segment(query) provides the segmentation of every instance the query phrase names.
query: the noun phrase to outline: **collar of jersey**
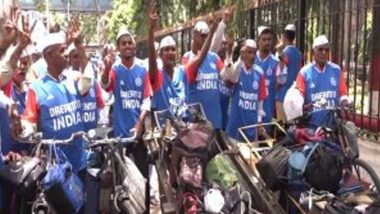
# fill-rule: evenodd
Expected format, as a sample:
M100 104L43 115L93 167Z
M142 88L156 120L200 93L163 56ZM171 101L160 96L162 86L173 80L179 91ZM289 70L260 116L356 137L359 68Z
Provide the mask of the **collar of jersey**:
M326 63L323 69L324 70L320 70L320 69L315 61L313 61L313 64L318 73L325 73L326 69L327 66L329 62Z
M17 93L22 93L26 91L22 88L24 87L18 87L13 81L12 83L12 87L14 87ZM22 82L21 84L23 84Z
M47 71L46 76L57 82L60 82L66 79L67 78L65 74L64 73L63 71L60 75L59 74L58 80L49 74L49 71L48 73Z
M262 62L264 62L270 58L270 56L271 58L273 54L271 53L264 59L262 60L260 57L260 51L258 51L257 54L258 59Z
M119 64L127 70L131 70L135 67L136 63L136 58L134 58L133 61L133 63L130 68L126 67L122 62Z
M244 63L242 63L242 70L247 74L252 74L253 73L254 65L253 63L250 69L247 69Z

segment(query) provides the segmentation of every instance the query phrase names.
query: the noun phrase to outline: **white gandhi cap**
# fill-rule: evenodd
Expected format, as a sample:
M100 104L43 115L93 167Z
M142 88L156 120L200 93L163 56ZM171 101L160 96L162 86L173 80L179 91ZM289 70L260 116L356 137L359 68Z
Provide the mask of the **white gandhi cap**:
M245 43L245 46L256 49L257 48L257 44L256 44L255 40L251 39L246 39L244 45Z
M314 40L312 48L313 46L313 49L320 46L324 45L329 44L329 42L326 36L324 35L319 35L321 36L317 36Z
M269 30L270 30L270 28L266 26L259 26L258 29L258 36L260 36L264 31Z
M133 36L128 29L123 29L119 30L119 31L117 35L116 40L117 42L122 36L127 35L130 37L131 37L133 43L135 43L134 37Z
M45 36L44 39L42 39L39 45L41 52L42 52L48 48L49 47L55 45L61 44L65 44L66 42L66 38L64 33L62 32L58 32L56 33L50 33Z
M202 21L198 21L195 26L194 29L194 30L199 32L203 34L205 34L209 33L209 28L206 22Z
M287 26L286 24L285 31L294 31L295 33L296 29L296 28L294 24L288 24Z
M160 49L171 46L176 46L176 43L172 36L167 36L163 38L160 43Z

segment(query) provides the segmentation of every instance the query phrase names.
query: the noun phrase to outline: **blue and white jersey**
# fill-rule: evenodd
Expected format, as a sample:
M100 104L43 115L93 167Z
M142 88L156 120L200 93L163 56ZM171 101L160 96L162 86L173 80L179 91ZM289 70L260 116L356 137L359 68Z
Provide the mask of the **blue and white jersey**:
M226 134L232 138L240 140L242 139L238 132L238 128L250 125L255 125L258 121L259 102L264 100L267 96L267 92L265 84L265 75L261 68L257 65L253 65L248 71L243 65L240 71L239 80L236 84L233 91L231 106L231 113L226 130ZM251 139L254 139L255 135L255 130L251 129L245 135Z
M38 131L42 132L45 139L69 139L73 133L84 130L83 125L81 95L79 94L77 82L73 78L62 75L60 76L60 80L56 80L48 74L42 78L33 83L30 88L27 95L27 101L26 110L24 114L24 118L38 125ZM68 145L60 145L60 147L68 158L73 167L74 171L80 171L86 167L86 155L84 142L81 138L73 139L73 142Z
M285 97L286 93L296 79L296 78L301 67L302 60L302 56L299 50L293 45L288 45L290 46L286 46L283 52L284 53L285 63L287 67L287 69L286 82L278 88L276 98L277 101L283 102Z
M331 62L327 62L327 63L323 69L318 68L318 66L314 61L304 66L301 70L298 76L296 81L297 87L300 90L304 97L305 101L304 100L305 105L315 103L321 101L321 99L325 99L327 102L327 107L334 107L338 105L340 97L347 94L347 87L344 80L344 76L339 66ZM319 109L314 107L313 112L310 118L310 124L315 128L321 125L330 125L330 121L327 120L331 118L327 118L328 111Z
M260 59L259 54L258 52L254 63L254 64L258 65L264 71L266 79L266 85L268 92L268 96L265 100L263 105L264 105L265 116L263 118L263 122L271 122L273 117L275 113L276 90L276 72L279 62L278 58L276 57L272 54L268 55L268 57L264 59Z
M188 90L187 99L189 104L194 103L201 103L205 112L207 119L210 120L214 127L214 128L218 129L222 128L221 112L220 103L219 78L219 74L223 67L223 63L216 53L209 52L203 61L198 71L194 70L192 66L192 59L189 59L185 70ZM185 56L189 54L185 54Z
M114 99L115 97L114 105L113 118L114 132L115 136L129 137L130 131L135 125L141 113L141 107L145 98L149 98L151 95L151 87L150 82L149 75L145 68L140 65L135 63L129 68L128 68L122 64L120 64L113 68L110 73L110 86L105 90L114 93Z

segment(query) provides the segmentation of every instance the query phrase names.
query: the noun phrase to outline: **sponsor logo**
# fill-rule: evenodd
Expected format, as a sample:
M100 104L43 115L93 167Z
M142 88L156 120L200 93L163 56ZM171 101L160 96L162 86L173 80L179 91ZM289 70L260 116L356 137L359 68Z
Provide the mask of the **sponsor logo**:
M216 64L212 62L211 64L210 62L210 66L212 69L216 69Z
M139 77L138 76L135 80L135 84L138 88L139 87L142 85L142 79Z
M253 89L256 90L259 88L259 85L257 81L254 81L252 85Z

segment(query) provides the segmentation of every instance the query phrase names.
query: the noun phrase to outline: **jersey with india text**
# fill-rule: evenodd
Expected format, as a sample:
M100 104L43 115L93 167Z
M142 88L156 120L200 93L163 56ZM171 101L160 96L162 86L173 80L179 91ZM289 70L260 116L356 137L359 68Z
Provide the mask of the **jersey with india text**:
M145 98L149 98L151 95L151 87L149 78L149 74L143 66L135 63L129 68L120 63L110 71L110 86L106 90L114 93L115 99L113 115L114 131L115 136L129 137L130 131L135 125L141 112L141 107Z
M66 139L70 138L71 134L79 131L83 131L83 126L81 98L78 89L77 83L73 78L62 75L60 76L59 81L47 74L33 83L27 93L27 102L24 114L24 118L37 125L39 131L43 133L43 138L48 139ZM86 167L86 153L82 138L78 138L73 140L69 145L61 145L59 146L63 151L72 165L74 170L78 171Z
M305 101L305 105L315 103L324 99L327 101L327 107L334 107L338 105L340 97L347 94L347 87L345 82L343 73L338 65L328 61L323 70L319 68L315 62L312 62L303 67L297 77L296 83L298 88L304 96ZM315 128L321 125L325 125L329 126L331 122L328 116L328 110L322 110L315 107L314 108L310 118L310 125Z
M186 78L188 86L188 92L187 97L189 103L201 103L205 112L207 119L210 120L214 127L219 130L222 126L220 102L219 79L219 74L223 67L223 63L216 53L209 52L203 61L200 67L197 71L193 68L192 59L188 60L186 67ZM182 61L186 61L185 59L186 53Z

